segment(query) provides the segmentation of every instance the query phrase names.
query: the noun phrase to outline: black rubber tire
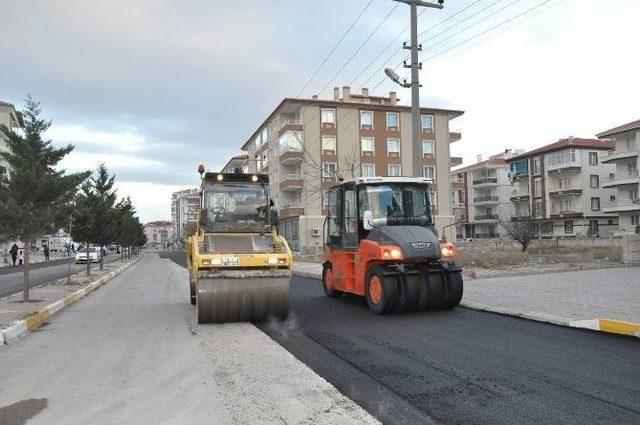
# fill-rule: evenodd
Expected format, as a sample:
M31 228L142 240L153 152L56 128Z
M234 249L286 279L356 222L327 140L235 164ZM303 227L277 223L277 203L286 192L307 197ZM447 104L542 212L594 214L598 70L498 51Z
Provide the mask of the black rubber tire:
M190 301L191 305L196 305L197 299L196 294L196 290L195 285L191 277L190 278Z
M334 298L336 297L341 293L338 291L334 288L329 288L326 283L326 276L328 269L329 268L323 267L322 274L322 283L323 289L327 297Z
M384 276L384 269L380 267L373 267L367 275L365 290L365 294L369 308L373 312L377 314L388 314L396 311L399 303L399 288L397 278L390 276ZM377 304L372 301L369 290L369 284L373 277L378 277L381 283L382 294L380 303Z
M423 309L423 299L425 299L426 285L422 275L408 275L406 278L406 290L404 306L404 310L409 311L415 311Z
M447 272L447 283L449 286L449 298L443 306L448 309L452 309L456 307L460 304L463 294L463 280L460 272Z
M426 308L429 310L436 310L441 308L444 306L443 291L446 281L443 273L438 270L430 273L425 269L425 274L427 285L427 293Z

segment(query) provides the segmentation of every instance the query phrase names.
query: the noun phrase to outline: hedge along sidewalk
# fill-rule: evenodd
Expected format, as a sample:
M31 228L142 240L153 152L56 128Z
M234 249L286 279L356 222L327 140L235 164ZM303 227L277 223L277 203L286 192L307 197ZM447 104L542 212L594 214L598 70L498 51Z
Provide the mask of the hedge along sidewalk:
M79 289L72 291L67 290L68 285L57 282L66 282L66 277L30 290L33 300L43 295L51 301L57 299L44 307L30 313L23 319L15 320L7 327L0 329L0 346L8 344L12 340L37 329L50 317L61 310L86 296L136 263L142 258L142 254L121 265L108 262L102 272L98 270L92 270L94 280L89 283L84 282ZM30 303L19 303L14 299L20 299L23 294L20 293L0 300L0 314L23 316ZM72 276L72 281L84 281L88 277L82 272ZM46 297L53 292L54 297ZM12 309L16 304L20 307Z
M618 334L640 337L640 310L637 305L640 298L640 287L637 283L640 267L625 267L594 270L580 270L541 274L534 274L494 278L472 279L465 275L465 287L461 306L463 307L565 326L588 329ZM317 279L321 279L322 265L318 263L295 262L294 267L294 275Z

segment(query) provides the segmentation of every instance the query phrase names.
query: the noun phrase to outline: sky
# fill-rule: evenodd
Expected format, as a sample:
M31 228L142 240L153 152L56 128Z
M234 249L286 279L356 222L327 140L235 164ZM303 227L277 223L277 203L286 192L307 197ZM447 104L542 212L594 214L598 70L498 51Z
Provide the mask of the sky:
M43 113L54 122L46 136L57 145L75 144L75 150L59 165L69 171L93 169L102 161L116 176L119 195L131 197L143 221L170 219L170 193L198 184L197 165L201 163L215 171L225 164L283 98L316 94L330 99L333 86L369 87L374 95L396 90L403 104L409 103L410 93L384 78L383 68L399 66L406 52L398 47L408 39L408 6L389 0L0 0L0 99L21 108L28 92L42 103ZM603 130L640 118L640 0L445 0L444 9L425 9L418 22L422 45L421 105L464 110L466 114L450 122L451 129L462 132L462 139L452 145L452 154L464 157L464 164L473 163L477 155L489 155L511 148L529 150L567 136L590 137ZM360 17L301 94L302 88L363 9Z

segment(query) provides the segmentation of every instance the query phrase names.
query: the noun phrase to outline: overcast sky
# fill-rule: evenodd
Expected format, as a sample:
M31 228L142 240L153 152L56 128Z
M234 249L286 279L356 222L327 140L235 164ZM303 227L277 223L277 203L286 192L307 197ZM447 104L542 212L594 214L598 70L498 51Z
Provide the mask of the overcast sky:
M321 61L370 0L0 0L0 98L21 108L27 92L42 101L45 114L55 122L47 135L58 144L73 143L77 148L62 164L69 170L93 168L102 161L116 174L120 195L131 195L144 221L170 218L169 193L197 184L196 165L202 163L213 170L223 166L231 155L237 154L246 139L285 96L295 97ZM462 155L468 164L479 154L489 155L509 148L531 149L569 135L593 137L595 133L640 118L640 0L446 0L444 10L428 9L420 16L419 31L424 33L421 105L465 110L465 115L451 122L452 129L462 131L462 140L452 145L453 154ZM398 66L405 52L392 53L409 35L405 33L370 66L366 67L408 24L408 8L389 0L374 0L302 95L309 96L325 86L324 97L329 97L332 86L375 87L384 78L381 68L387 58L393 58L386 66ZM335 79L331 79L394 7L398 6ZM384 81L373 94L384 94L393 88L393 83ZM404 104L411 98L407 89L396 89ZM518 19L499 25L522 13Z

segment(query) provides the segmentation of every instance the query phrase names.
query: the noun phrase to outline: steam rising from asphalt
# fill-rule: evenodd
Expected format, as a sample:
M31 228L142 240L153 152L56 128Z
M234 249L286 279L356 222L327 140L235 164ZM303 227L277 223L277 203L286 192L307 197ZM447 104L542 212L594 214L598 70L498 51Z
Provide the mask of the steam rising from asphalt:
M274 316L270 316L265 326L269 329L279 333L283 338L288 339L289 337L289 332L290 332L299 328L297 319L296 315L294 311L290 311L287 319L283 321L277 320Z

